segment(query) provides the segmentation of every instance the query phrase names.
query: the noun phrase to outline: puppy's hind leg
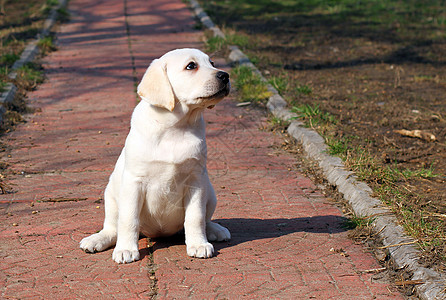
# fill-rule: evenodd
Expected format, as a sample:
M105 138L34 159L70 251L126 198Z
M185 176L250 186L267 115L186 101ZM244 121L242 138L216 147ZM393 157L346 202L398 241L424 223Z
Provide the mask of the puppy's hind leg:
M92 235L81 240L80 244L80 248L84 250L85 252L90 253L100 252L109 248L116 244L117 235L117 231L118 209L116 200L110 190L108 185L104 193L105 209L105 217L103 229L98 233Z
M209 241L217 241L219 242L224 241L228 241L232 238L228 229L216 223L212 222L207 222L206 225L206 231L207 237Z

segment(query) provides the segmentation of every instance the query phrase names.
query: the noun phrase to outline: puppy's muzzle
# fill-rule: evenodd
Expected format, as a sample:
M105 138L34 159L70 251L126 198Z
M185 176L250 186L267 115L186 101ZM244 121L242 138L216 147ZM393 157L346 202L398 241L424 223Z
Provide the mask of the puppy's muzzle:
M197 99L200 100L207 102L208 101L213 101L207 103L207 108L212 109L215 105L215 104L229 94L231 85L230 82L229 78L229 74L223 71L218 71L215 75L216 81L209 82L211 85L210 89L217 90L214 94L211 95L206 97L201 97Z

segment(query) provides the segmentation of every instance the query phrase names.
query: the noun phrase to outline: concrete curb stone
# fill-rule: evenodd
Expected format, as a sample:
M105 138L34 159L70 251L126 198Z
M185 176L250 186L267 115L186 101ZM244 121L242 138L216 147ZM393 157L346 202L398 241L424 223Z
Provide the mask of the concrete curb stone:
M303 123L294 119L296 115L289 111L286 101L281 97L276 89L268 84L268 89L272 94L267 104L267 108L274 116L286 121L292 121L287 132L292 136L302 145L308 157L317 162L328 182L337 187L357 215L374 218L374 224L379 236L383 241L384 246L388 248L392 258L398 267L405 268L413 273L413 280L420 280L425 283L415 286L420 299L446 299L446 280L445 276L431 269L423 267L419 261L419 250L414 246L415 240L404 233L404 229L399 225L396 218L379 199L371 197L372 190L367 184L357 181L353 172L346 170L341 158L331 156L326 153L327 147L323 138L316 132L302 126ZM266 80L261 73L252 63L246 55L236 46L229 46L230 53L227 58L234 64L247 66L265 82ZM214 36L225 37L221 30L216 26L195 0L189 0L196 15L205 26L214 32Z
M17 75L16 70L17 70L25 64L33 60L39 51L37 44L39 39L35 39L28 43L21 55L20 59L16 61L13 65L11 69L14 70L7 76L11 79L16 79Z
M32 61L36 56L39 52L38 44L39 40L47 36L52 28L56 22L58 15L58 9L66 6L68 0L59 0L59 5L58 5L52 9L48 17L45 21L42 29L35 39L29 42L23 51L19 59L20 60L15 61L11 68L12 72L8 74L8 77L13 80L17 78L17 70L25 64ZM0 104L12 102L14 98L17 91L17 87L12 83L8 83L5 88L5 91L1 94L0 99ZM0 124L3 120L3 116L6 110L3 106L0 109Z

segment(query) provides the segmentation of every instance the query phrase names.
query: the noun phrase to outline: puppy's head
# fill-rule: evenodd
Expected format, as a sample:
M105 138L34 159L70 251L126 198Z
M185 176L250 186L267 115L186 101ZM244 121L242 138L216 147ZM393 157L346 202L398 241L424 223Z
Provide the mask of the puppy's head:
M179 49L168 52L158 59L153 61L145 73L138 87L138 93L142 99L155 106L161 107L173 111L177 101L190 106L198 106L211 108L228 94L230 89L229 75L225 72L215 68L213 63L207 55L196 49Z

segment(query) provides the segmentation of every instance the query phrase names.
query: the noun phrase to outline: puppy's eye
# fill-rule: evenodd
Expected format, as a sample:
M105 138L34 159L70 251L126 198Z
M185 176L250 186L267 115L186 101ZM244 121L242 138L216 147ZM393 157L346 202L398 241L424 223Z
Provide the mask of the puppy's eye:
M215 65L213 61L211 60L210 59L210 63L214 68L215 66Z
M197 64L195 62L191 62L186 66L186 70L193 70L197 68Z

